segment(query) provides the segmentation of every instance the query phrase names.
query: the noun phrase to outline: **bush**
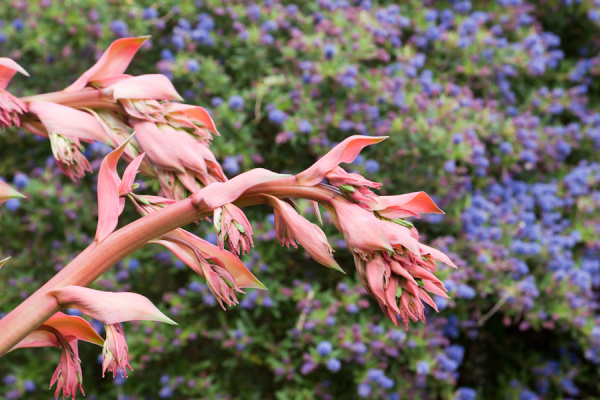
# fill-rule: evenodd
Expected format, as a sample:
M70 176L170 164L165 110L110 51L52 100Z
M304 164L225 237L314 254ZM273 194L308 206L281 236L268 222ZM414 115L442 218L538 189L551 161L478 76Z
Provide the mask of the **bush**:
M153 68L170 77L187 101L209 107L221 134L212 145L229 177L263 164L272 170L298 172L350 134L389 135L387 143L364 152L349 168L381 182L393 193L426 190L448 214L414 221L420 232L457 262L459 271L440 270L453 299L435 298L440 313L429 312L427 325L413 325L405 332L386 321L355 278L343 241L337 244L336 258L349 275L343 276L316 266L299 252L290 252L273 244L273 221L263 209L248 214L259 223L256 247L246 261L270 291L249 291L239 306L222 313L199 278L181 267L169 254L148 246L119 264L94 287L140 291L181 324L177 329L145 322L126 325L135 372L127 379L99 379L95 349L81 349L88 397L291 399L333 398L516 399L600 397L595 377L600 371L600 319L598 315L600 276L600 123L598 85L600 5L591 0L524 3L520 0L418 2L337 1L301 2L165 2L89 2L71 9L66 2L14 2L1 10L0 51L26 67L32 78L12 80L11 92L22 95L65 88L118 36L153 34L151 42L129 69L133 75ZM7 204L2 211L1 250L15 259L0 274L4 280L3 311L10 310L89 243L95 223L95 183L89 176L76 186L68 185L50 159L50 146L15 129L1 135L0 175L22 188L28 199ZM10 352L0 366L3 398L44 398L57 352L38 350ZM97 169L105 148L92 145L87 150ZM208 238L214 237L209 223L193 228ZM332 344L331 353L318 350L325 340Z

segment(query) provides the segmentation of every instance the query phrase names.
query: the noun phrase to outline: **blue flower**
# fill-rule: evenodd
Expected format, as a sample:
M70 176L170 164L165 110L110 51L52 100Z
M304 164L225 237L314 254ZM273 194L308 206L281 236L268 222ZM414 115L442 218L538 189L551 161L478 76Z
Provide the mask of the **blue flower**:
M286 113L280 110L276 109L273 109L268 112L268 117L270 121L276 124L282 124L287 120L288 116Z
M416 370L419 375L424 375L428 374L430 370L430 366L428 362L424 361L419 361L416 366Z
M195 72L199 71L200 67L200 66L197 60L193 59L189 59L191 60L188 60L186 65L188 70L191 72Z
M331 371L332 372L338 372L341 368L341 361L335 358L331 358L327 361L326 365L327 369Z
M244 105L244 100L241 96L237 95L234 95L229 98L228 104L229 108L234 109L241 109Z
M20 206L21 201L17 198L7 200L4 204L4 207L10 211L14 211L18 209Z
M118 36L123 37L128 36L128 27L126 23L124 21L120 20L113 20L109 25L110 29Z
M374 160L369 160L366 160L364 164L365 170L367 173L372 174L376 173L379 169L380 167L378 162Z
M148 7L144 9L142 13L142 18L146 19L147 20L153 19L158 17L158 12L155 8L149 7Z
M327 59L330 59L336 54L337 50L336 46L330 43L327 43L324 47L324 54Z
M475 400L477 395L476 391L474 389L466 387L462 387L458 389L456 393L455 400Z
M357 389L359 397L364 398L365 398L370 395L371 391L371 386L366 383L362 383L358 385L358 389Z
M322 356L326 356L330 354L333 349L333 348L332 344L328 341L323 341L318 344L316 349L318 354Z

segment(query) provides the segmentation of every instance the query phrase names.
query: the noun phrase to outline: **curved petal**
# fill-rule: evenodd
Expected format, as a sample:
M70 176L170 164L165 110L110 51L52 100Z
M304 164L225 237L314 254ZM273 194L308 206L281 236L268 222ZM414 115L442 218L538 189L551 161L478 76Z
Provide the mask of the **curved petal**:
M169 108L169 113L176 113L180 112L193 119L201 123L209 130L218 136L220 135L213 120L208 112L205 108L198 106L184 104L178 103L172 103Z
M98 244L114 231L118 223L118 218L122 210L120 203L119 188L122 182L117 173L117 164L120 157L131 139L132 135L117 148L107 155L103 160L100 167L98 178L98 187L97 191L98 201L98 221L95 240Z
M104 89L103 93L110 96L115 100L122 99L143 99L166 100L183 100L176 90L171 82L166 76L159 74L148 74L124 79Z
M26 70L13 60L9 58L4 57L0 57L0 89L5 89L12 78L17 71L24 75L30 77Z
M402 218L410 216L419 216L420 213L430 213L445 214L424 191L392 196L378 196L370 205L371 210L376 211L385 218L392 219Z
M48 294L55 297L61 306L77 308L83 313L102 322L106 325L114 324L126 321L139 320L149 320L162 322L175 325L177 324L161 312L150 300L143 296L135 293L127 292L121 292L117 293L100 291L84 287L70 285L53 291Z
M92 327L89 323L82 318L77 316L71 316L61 312L57 312L42 324L55 330L64 337L70 336L80 340L86 341L103 347L104 341ZM55 333L40 327L28 335L15 346L10 351L18 348L35 347L60 347Z
M296 175L298 184L308 186L312 186L318 184L325 178L325 174L335 168L340 162L348 163L352 162L364 147L380 142L388 137L375 137L354 135L341 142L310 167L304 171Z
M198 203L202 202L212 209L214 209L233 202L243 194L247 190L253 186L262 183L281 178L289 177L289 175L279 174L266 169L258 168L241 174L226 182L216 182L209 185L194 195L196 197L195 202Z
M90 141L96 141L105 142L105 130L101 123L93 116L85 112L66 106L50 102L38 101L29 102L29 112L37 115L49 134L54 133L74 138Z
M122 74L127 68L135 54L150 36L144 36L142 37L122 38L113 42L96 63L96 64L84 73L71 85L63 90L67 92L77 91L83 89L89 82L109 78L113 76Z

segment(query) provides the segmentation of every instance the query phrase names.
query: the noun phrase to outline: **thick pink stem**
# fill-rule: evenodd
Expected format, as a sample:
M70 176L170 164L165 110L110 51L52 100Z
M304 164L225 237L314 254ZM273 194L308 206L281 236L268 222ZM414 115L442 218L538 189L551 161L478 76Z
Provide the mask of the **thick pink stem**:
M51 291L68 285L87 286L108 270L121 259L153 240L177 228L211 215L212 210L203 209L201 204L195 204L192 197L176 203L156 212L143 217L114 232L98 245L93 243L43 286L7 315L0 320L0 357L5 354L26 336L60 309L54 297L47 295ZM295 186L295 180L289 180L276 186L268 182L259 184L245 192L235 203L238 207L259 204L265 201L263 194L286 198L305 198L329 204L333 197L340 196L332 187L321 185L310 187Z

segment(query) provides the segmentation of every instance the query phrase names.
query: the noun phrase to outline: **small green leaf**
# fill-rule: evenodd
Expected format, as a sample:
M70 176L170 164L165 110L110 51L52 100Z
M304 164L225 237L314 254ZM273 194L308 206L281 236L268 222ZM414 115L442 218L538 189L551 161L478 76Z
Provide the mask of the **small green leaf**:
M415 280L417 283L419 287L424 287L424 284L423 279L419 278L415 278Z

